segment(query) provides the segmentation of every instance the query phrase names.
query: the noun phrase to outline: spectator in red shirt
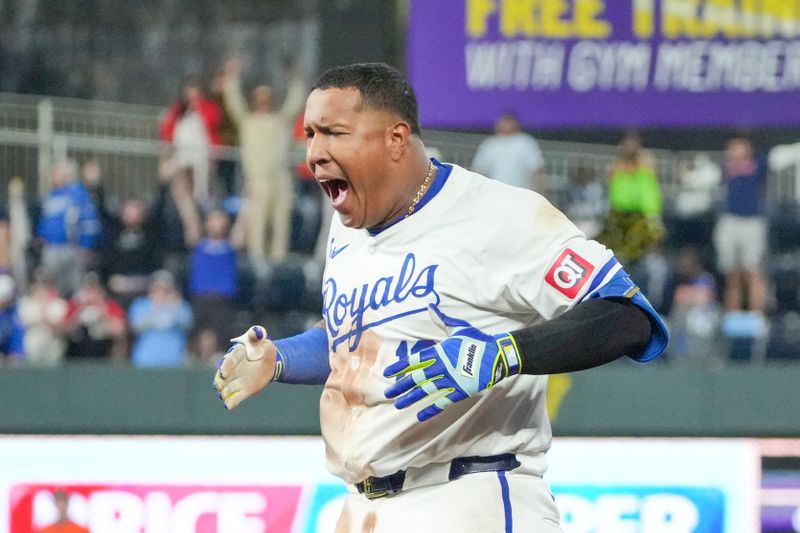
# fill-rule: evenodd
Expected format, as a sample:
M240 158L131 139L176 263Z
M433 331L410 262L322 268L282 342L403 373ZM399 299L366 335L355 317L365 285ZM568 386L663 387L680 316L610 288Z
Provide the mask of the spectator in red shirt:
M209 199L209 174L215 149L223 144L220 129L223 118L223 111L217 103L206 97L199 83L195 79L185 82L180 99L169 108L161 124L161 139L171 144L179 167L192 167L194 178L194 193L197 200L202 203L207 203Z
M68 336L67 358L100 360L112 357L118 360L123 359L125 354L126 314L123 308L115 301L108 296L96 273L88 273L85 278L82 286L68 303L68 308L64 323L64 328Z

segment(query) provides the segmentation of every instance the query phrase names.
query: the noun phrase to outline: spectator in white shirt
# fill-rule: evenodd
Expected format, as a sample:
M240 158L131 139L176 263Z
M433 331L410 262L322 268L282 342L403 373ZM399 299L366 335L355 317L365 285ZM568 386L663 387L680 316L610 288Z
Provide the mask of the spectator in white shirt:
M544 163L541 151L537 143L533 137L522 131L520 124L514 115L506 112L497 121L495 127L495 134L484 140L479 146L473 159L471 167L474 171L511 185L528 189L543 193L542 172Z

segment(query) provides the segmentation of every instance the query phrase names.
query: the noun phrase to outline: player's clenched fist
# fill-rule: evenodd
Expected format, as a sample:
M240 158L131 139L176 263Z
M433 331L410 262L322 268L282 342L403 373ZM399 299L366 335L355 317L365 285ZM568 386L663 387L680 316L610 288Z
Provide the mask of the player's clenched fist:
M277 351L272 341L268 339L265 328L258 326L252 326L247 332L240 336L230 340L234 343L221 360L214 378L214 386L227 409L233 409L244 400L260 392L276 376L276 355Z
M390 399L395 398L395 407L402 409L425 400L426 406L418 412L417 417L422 422L436 415L449 405L492 387L502 379L520 372L520 359L513 339L509 334L489 335L460 321L453 321L431 305L432 316L447 332L454 325L468 326L460 329L440 343L416 353L389 366L384 371L385 378L397 377L401 378L385 390L385 396Z

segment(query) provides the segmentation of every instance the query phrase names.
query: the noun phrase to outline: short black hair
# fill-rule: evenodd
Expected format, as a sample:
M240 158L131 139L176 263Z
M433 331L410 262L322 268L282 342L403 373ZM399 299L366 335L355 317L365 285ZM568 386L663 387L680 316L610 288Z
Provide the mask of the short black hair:
M336 88L340 89L353 88L359 91L364 107L375 110L388 111L395 113L410 125L413 134L420 135L417 100L413 89L404 75L395 68L384 63L357 63L333 68L323 73L312 88L323 90L331 88Z

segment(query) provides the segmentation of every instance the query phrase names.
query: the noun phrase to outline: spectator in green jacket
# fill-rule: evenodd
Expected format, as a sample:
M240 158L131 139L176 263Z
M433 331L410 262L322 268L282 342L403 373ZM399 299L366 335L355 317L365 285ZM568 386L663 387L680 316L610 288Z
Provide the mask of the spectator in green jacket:
M618 158L612 169L608 190L610 209L603 232L596 238L610 248L614 249L617 257L626 263L635 263L660 242L664 232L661 222L662 198L660 187L654 168L653 157L643 149L640 137L636 132L628 132L620 142Z

